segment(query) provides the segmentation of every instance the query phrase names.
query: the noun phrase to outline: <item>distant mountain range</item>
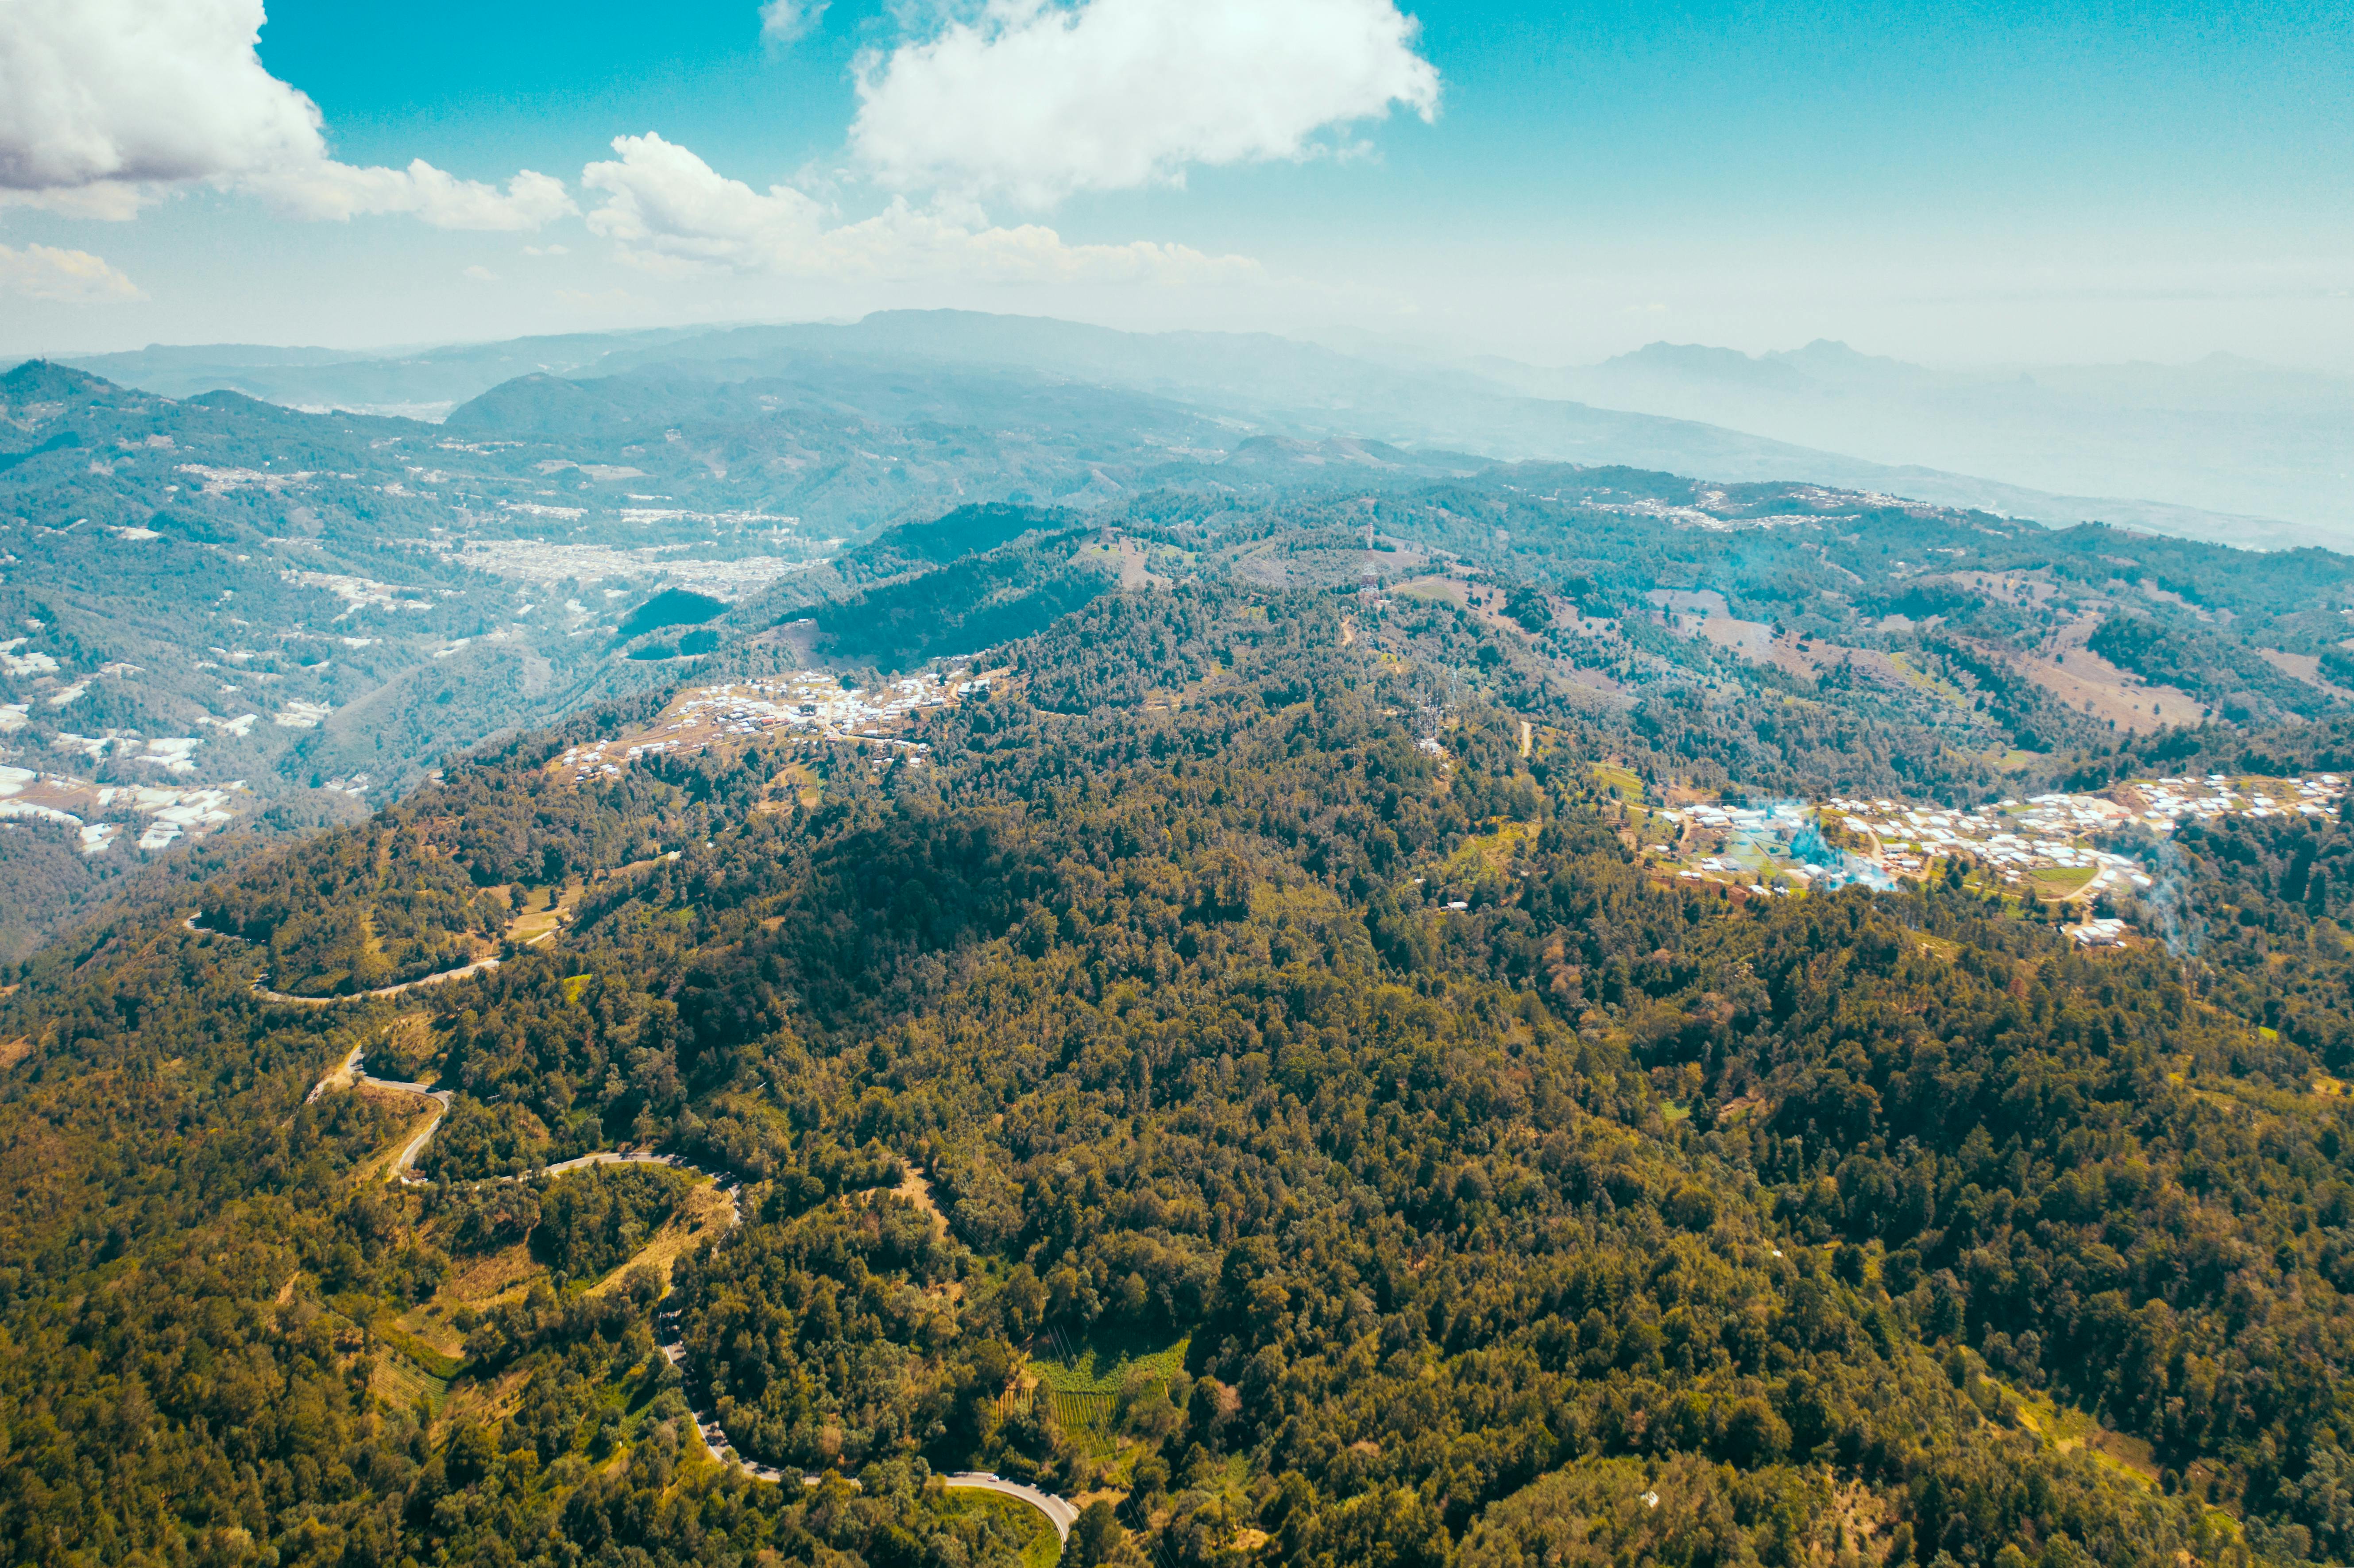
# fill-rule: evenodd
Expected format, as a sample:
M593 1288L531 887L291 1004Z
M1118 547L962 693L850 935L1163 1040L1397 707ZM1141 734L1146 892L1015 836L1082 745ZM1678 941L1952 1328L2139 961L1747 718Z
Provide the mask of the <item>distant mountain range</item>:
M1475 373L1526 396L1570 400L1723 425L1874 461L1916 463L2073 496L2133 495L2190 507L2276 518L2300 526L2298 537L2327 544L2354 537L2354 379L2289 369L2220 354L2182 366L2145 363L1949 371L1861 354L1839 342L1818 341L1799 349L1753 356L1725 348L1658 343L1593 366L1544 369L1492 358L1473 363Z
M676 330L635 333L563 334L398 352L356 352L312 347L274 347L245 344L155 345L141 350L62 360L122 385L179 399L226 389L283 406L440 419L456 406L507 379L532 374L570 374L617 352L692 335Z
M1759 357L1721 348L1659 344L1597 366L1553 370L1496 359L1439 364L1253 334L1133 334L1043 318L902 310L854 322L559 335L381 355L234 345L159 348L70 361L111 379L176 397L221 387L289 406L463 420L462 405L526 375L585 383L673 366L684 375L721 381L850 376L870 391L895 374L924 376L960 365L1140 393L1186 407L1243 439L1371 440L1485 459L1545 459L1658 469L1725 482L1798 480L1976 508L2060 525L2088 519L2256 548L2349 542L2354 524L2343 496L2349 425L2347 384L2232 360L2179 368L2122 366L1995 377L1935 371L1826 343Z

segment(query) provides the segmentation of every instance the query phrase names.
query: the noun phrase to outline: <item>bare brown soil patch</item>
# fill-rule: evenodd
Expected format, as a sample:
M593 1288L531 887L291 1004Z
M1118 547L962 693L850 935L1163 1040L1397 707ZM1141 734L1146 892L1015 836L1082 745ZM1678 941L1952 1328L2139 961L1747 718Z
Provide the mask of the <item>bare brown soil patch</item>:
M2057 587L2045 572L2009 572L1958 571L1940 575L1935 579L1948 582L1995 599L2020 606L2033 606L2052 598Z
M1663 589L1651 589L1644 598L1673 616L1700 616L1713 619L1730 617L1730 606L1723 595L1716 590Z
M2169 685L2153 684L2109 662L2085 645L2101 623L2100 616L2083 615L2039 649L2023 653L1989 644L1975 644L1980 653L2001 659L2069 706L2102 721L2114 723L2121 733L2192 723L2200 717L2202 705L2190 694Z
M1109 569L1117 574L1119 588L1124 592L1136 592L1167 585L1167 580L1148 570L1146 550L1132 539L1121 537L1084 546L1076 554L1075 560Z
M1840 1547L1852 1547L1864 1563L1884 1562L1890 1543L1885 1538L1892 1525L1885 1499L1859 1481L1848 1481L1834 1493L1823 1536L1816 1542L1814 1556L1825 1562L1836 1561Z
M2321 675L2319 655L2296 654L2274 649L2258 647L2253 650L2275 669L2299 681L2343 700L2354 701L2354 690L2329 681Z
M1784 644L1770 625L1728 617L1712 615L1700 620L1679 616L1676 628L1688 634L1696 633L1719 647L1757 663L1773 665L1798 674L1812 675L1816 667L1811 661L1797 654L1795 643Z
M768 629L748 640L751 646L782 648L791 652L799 663L805 666L811 662L819 628L813 619L805 618Z
M1886 653L1877 650L1860 649L1824 640L1803 638L1793 632L1777 633L1770 624L1713 615L1702 619L1679 615L1674 625L1681 634L1702 636L1715 645L1755 663L1770 665L1797 676L1817 680L1826 672L1842 665L1850 666L1870 679L1890 685L1915 683Z

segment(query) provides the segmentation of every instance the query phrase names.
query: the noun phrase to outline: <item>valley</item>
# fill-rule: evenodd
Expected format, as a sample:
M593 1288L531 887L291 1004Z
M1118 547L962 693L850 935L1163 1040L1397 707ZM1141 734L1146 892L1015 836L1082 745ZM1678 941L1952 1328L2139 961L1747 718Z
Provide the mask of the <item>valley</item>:
M39 366L6 378L10 551L0 853L21 947L0 1000L0 1329L22 1353L0 1360L0 1528L16 1556L301 1562L1145 1563L1799 1562L1884 1568L2305 1564L2349 1546L2333 1506L2354 1145L2354 560L2020 521L1873 491L1212 434L1195 408L934 359L928 379L858 363L502 383L440 424L136 394Z

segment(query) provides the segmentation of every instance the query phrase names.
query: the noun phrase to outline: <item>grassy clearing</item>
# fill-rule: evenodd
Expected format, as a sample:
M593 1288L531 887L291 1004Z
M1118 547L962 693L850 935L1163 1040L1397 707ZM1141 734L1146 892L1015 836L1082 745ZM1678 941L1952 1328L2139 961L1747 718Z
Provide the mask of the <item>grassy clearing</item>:
M401 1333L447 1357L461 1357L464 1337L448 1319L461 1302L450 1293L446 1286L432 1300L414 1306L390 1321Z
M637 1254L615 1267L589 1288L592 1294L616 1287L631 1270L642 1264L659 1270L667 1287L676 1259L708 1236L724 1233L730 1202L711 1180L697 1178L688 1190L683 1204Z
M1182 1338L1172 1343L1161 1342L1145 1336L1099 1332L1082 1341L1059 1341L1050 1355L1033 1354L1028 1366L1042 1385L1064 1393L1118 1393L1131 1372L1140 1371L1145 1376L1168 1380L1181 1370L1190 1340Z
M1469 603L1466 585L1458 579L1445 577L1426 576L1398 584L1392 591L1394 596L1430 602L1441 602L1463 609Z
M1079 1342L1057 1341L1055 1354L1033 1357L1028 1367L1038 1383L1035 1397L1070 1440L1091 1458L1107 1464L1117 1459L1122 1444L1118 1427L1119 1393L1134 1380L1165 1385L1181 1372L1189 1340L1163 1343L1143 1336L1099 1334Z
M2148 1443L2105 1428L2090 1414L2071 1406L2060 1406L2046 1394L2023 1391L1999 1379L1988 1379L2012 1407L2020 1425L2058 1454L2084 1450L2101 1464L2147 1487L2157 1487L2160 1472Z
M1050 1522L1037 1510L1023 1502L998 1493L960 1489L945 1492L938 1506L949 1516L978 1516L991 1520L1001 1537L1021 1543L1016 1553L1023 1568L1052 1568L1061 1555L1061 1543Z
M489 1425L505 1420L520 1407L522 1394L530 1374L528 1367L517 1366L486 1383L469 1376L451 1384L446 1404L437 1414Z
M556 931L585 891L585 884L575 878L558 886L526 888L525 908L510 922L504 934L506 940L520 944L534 943ZM513 887L504 885L490 889L500 897L511 897Z
M1117 1411L1118 1395L1108 1393L1073 1393L1041 1387L1037 1398L1047 1407L1045 1412L1071 1442L1090 1458L1100 1461L1112 1459L1118 1452Z
M461 1304L480 1308L523 1291L533 1278L546 1272L530 1257L526 1243L519 1241L504 1247L473 1255L444 1285L435 1298L435 1305L453 1309Z
M372 1331L395 1352L416 1367L427 1377L446 1385L460 1374L463 1366L463 1355L447 1353L402 1329L398 1319L387 1314L379 1317L370 1325Z
M1597 762L1591 765L1591 773L1601 783L1617 790L1620 798L1630 803L1641 803L1644 800L1644 786L1640 778L1628 768Z
M383 1351L376 1356L370 1382L370 1393L400 1408L413 1408L421 1401L429 1408L438 1409L448 1394L450 1381L432 1376L406 1357L391 1351Z
M2036 896L2047 899L2065 899L2083 890L2097 874L2097 867L2044 867L2031 870L2027 881Z
M1483 871L1504 872L1523 848L1533 842L1541 828L1534 822L1503 822L1495 832L1466 840L1444 864L1444 870L1452 876L1476 876Z

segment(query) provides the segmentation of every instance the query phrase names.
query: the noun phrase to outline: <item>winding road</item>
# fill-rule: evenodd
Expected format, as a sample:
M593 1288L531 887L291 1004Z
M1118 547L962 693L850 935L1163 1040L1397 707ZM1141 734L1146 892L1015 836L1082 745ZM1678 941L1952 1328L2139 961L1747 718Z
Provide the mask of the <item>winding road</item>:
M309 1006L326 1006L345 1002L398 996L410 991L456 980L499 968L503 960L493 956L458 969L436 973L401 983L364 991L338 995L308 997L281 992L263 987L257 980L253 987L255 993L273 1001Z
M433 1118L399 1153L389 1169L388 1178L405 1185L427 1185L429 1180L413 1175L413 1165L454 1104L454 1091L436 1088L421 1083L377 1078L359 1070L365 1046L355 1046L343 1063L307 1094L305 1104L314 1102L329 1090L342 1086L366 1086L415 1095L434 1102L438 1108ZM583 1162L574 1161L559 1169L572 1169Z
M254 993L272 1001L302 1006L323 1007L350 1001L386 998L497 969L504 960L491 956L454 969L441 971L396 984L358 992L323 996L303 996L270 990L258 979L251 984ZM221 937L244 943L249 940L235 933L210 930L196 924L196 914L184 918L184 928L196 935ZM552 930L529 939L524 946L534 945L556 934Z
M387 1178L405 1185L429 1185L429 1180L413 1174L413 1164L451 1108L455 1092L419 1083L374 1077L359 1070L365 1048L355 1047L340 1066L311 1089L306 1103L344 1084L413 1094L435 1102L438 1108L432 1120L410 1140L392 1163ZM740 1181L732 1173L704 1170L674 1156L639 1150L598 1152L551 1164L523 1175L491 1179L508 1182L559 1175L601 1164L656 1163L710 1178L729 1201L723 1235L741 1223L736 1193ZM991 1491L1026 1502L1044 1516L1066 1542L1080 1510L1067 1499L986 1472L959 1472L938 1476L946 1489ZM795 1475L744 1457L731 1445L704 1392L690 1380L683 1383L692 1416L709 1452L723 1464L734 1466L753 1479L784 1485ZM688 1361L674 1290L656 1305L657 1346L665 1358L684 1374ZM825 1476L803 1474L797 1478L804 1488L820 1485ZM854 1478L845 1478L854 1488L860 1485Z

